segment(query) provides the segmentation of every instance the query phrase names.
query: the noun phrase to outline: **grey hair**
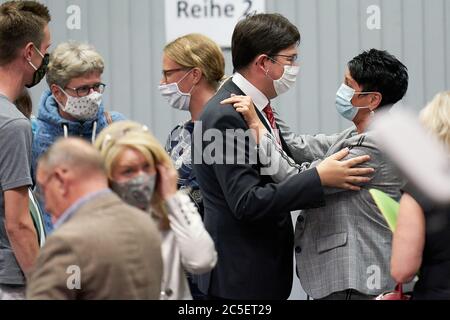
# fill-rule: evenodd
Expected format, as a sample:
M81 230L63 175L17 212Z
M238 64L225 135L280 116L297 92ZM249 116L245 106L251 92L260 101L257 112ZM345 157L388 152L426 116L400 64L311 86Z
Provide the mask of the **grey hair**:
M104 69L104 61L100 54L96 51L94 47L88 44L79 43L74 41L70 41L59 44L51 54L46 79L49 86L54 84L59 86L64 89L71 80L71 79L90 74L90 73L95 72L103 73Z
M106 172L103 160L99 152L91 145L85 141L79 138L61 138L48 149L41 157L38 164L40 167L47 171L51 171L60 166L64 166L79 170L83 172L95 172L100 173L106 176Z

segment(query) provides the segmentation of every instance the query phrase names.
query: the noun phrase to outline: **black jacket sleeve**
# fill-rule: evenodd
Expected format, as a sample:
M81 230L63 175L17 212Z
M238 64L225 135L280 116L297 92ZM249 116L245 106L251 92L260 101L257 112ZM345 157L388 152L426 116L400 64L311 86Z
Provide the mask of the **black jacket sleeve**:
M323 206L325 203L323 189L321 183L320 178L316 169L311 169L291 177L279 184L273 183L268 183L272 180L262 176L258 165L251 164L249 156L249 147L247 142L245 153L245 160L244 164L213 164L215 174L225 196L228 205L237 219L248 221L256 221L292 211ZM214 127L220 130L223 135L223 150L236 150L236 145L228 145L235 142L231 139L226 139L226 129L238 129L247 130L248 128L242 118L232 115L226 115L219 120Z

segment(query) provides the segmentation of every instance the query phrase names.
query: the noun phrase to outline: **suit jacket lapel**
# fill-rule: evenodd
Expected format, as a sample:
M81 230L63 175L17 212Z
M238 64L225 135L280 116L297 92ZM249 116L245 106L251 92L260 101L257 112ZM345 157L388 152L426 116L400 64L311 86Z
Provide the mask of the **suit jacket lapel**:
M259 109L255 107L256 112L258 116L267 130L270 132L272 131L271 127L268 124L266 119L262 113Z
M222 89L227 91L231 94L242 95L246 95L242 91L232 80L232 78L230 78L223 84Z
M245 97L245 93L233 82L231 78L223 85L223 89L229 92L231 93L229 94L244 95ZM258 117L259 117L263 124L270 133L271 131L270 125L269 127L267 123L267 122L261 111L257 108L255 107Z
M287 144L282 135L282 132L280 128L277 123L278 132L279 130L279 135L281 142L283 151L291 158L293 158L293 156Z

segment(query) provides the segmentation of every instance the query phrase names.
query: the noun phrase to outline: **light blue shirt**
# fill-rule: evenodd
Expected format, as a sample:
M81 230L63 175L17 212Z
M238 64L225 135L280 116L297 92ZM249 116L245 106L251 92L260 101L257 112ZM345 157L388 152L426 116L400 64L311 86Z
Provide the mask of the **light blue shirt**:
M70 219L75 212L81 207L88 202L89 202L99 197L108 193L113 192L109 189L105 189L99 191L88 194L77 201L64 212L55 223L54 225L54 229L57 229Z

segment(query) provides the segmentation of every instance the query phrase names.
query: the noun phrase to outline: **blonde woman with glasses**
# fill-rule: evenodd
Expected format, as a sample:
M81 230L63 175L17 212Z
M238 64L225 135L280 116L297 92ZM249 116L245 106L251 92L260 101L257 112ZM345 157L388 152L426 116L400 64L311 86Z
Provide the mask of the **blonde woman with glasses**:
M205 229L200 216L195 206L185 193L177 190L177 183L178 175L169 156L145 126L132 121L122 121L113 124L107 128L100 134L95 143L95 147L100 151L105 163L111 189L117 193L124 201L150 214L158 224L162 239L162 252L164 268L161 293L161 300L188 300L192 299L185 271L195 274L200 274L208 272L216 265L217 255L213 241Z
M169 135L165 148L172 160L178 172L178 188L187 191L192 200L196 205L202 217L204 209L202 194L192 169L191 158L191 147L194 128L194 122L198 120L206 104L215 94L224 77L225 69L225 63L223 54L219 46L209 38L200 34L188 34L177 39L166 45L163 52L162 67L162 77L159 89L161 94L167 101L169 106L177 110L189 112L189 118L176 126ZM201 300L205 298L204 294L200 291L197 285L198 281L197 277L189 275L188 280L194 299Z
M192 172L191 157L191 139L194 128L194 122L198 120L206 104L214 95L224 77L225 61L220 47L212 40L202 34L187 34L166 45L163 52L162 71L162 77L159 88L161 94L167 101L169 106L177 110L189 112L189 119L178 125L172 130L168 138L165 149L170 155L179 175L178 184L179 189L187 189L203 217L203 206L202 199L196 179Z

